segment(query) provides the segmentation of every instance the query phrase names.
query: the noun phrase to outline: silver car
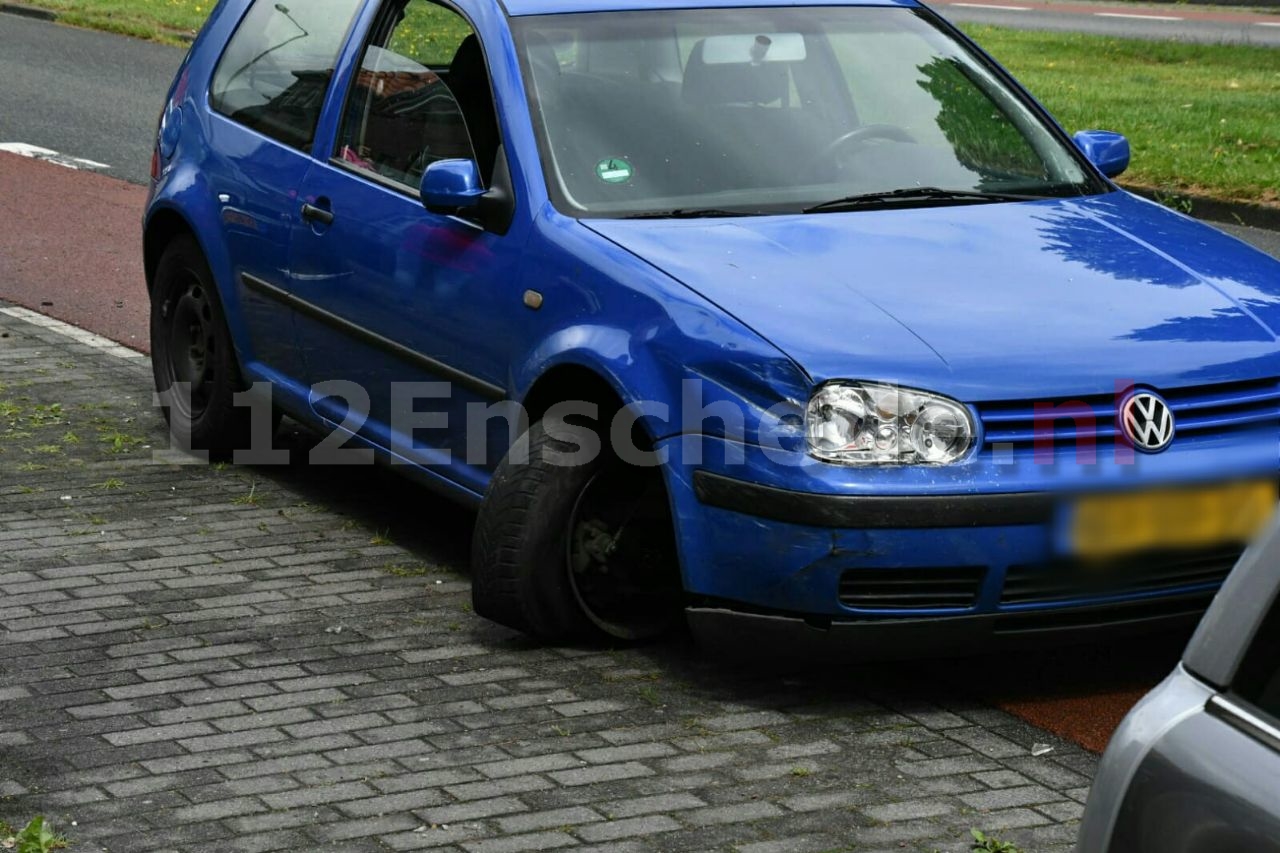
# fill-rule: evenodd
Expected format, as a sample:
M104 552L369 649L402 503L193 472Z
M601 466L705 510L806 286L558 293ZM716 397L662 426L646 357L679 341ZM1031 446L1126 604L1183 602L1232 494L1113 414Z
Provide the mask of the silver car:
M1078 853L1280 853L1280 522L1274 522L1266 535L1244 554L1210 608L1175 671L1136 706L1115 733L1103 757L1088 800L1079 836Z

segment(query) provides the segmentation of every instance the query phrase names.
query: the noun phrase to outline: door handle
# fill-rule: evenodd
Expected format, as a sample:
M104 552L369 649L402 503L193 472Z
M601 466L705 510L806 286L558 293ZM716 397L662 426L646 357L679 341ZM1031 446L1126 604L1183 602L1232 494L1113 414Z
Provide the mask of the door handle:
M301 216L304 221L317 223L324 225L331 225L335 218L333 212L309 203L303 203L301 210Z

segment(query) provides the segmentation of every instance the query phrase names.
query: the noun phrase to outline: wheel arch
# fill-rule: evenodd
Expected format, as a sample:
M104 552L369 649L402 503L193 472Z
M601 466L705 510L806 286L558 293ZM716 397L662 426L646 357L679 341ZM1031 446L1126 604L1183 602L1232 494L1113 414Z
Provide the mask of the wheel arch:
M184 215L171 207L163 207L158 209L149 217L144 229L143 240L144 270L148 295L153 292L155 274L164 251L174 240L187 235L195 240L204 250L195 230Z

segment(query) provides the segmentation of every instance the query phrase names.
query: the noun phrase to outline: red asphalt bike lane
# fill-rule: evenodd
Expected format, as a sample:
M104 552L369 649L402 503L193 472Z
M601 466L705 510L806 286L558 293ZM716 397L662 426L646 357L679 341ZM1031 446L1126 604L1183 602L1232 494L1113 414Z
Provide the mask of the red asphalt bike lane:
M141 218L147 190L116 179L0 152L0 298L39 312L145 352L149 349L148 304L142 261ZM955 685L958 691L979 687L980 697L1038 726L1095 751L1101 751L1120 720L1163 671L1103 673L1094 661L1082 660L1070 650L1054 650L1041 667L1030 667L1025 660L1008 671L999 671L1001 658L992 658L992 679L983 685ZM1066 665L1050 664L1055 657Z
M149 350L148 303L142 263L141 220L147 190L114 178L0 152L0 298L107 337L141 352Z
M1017 0L931 0L928 5L936 7L956 6L970 8L1001 10L1013 10L1085 16L1117 16L1125 18L1149 18L1153 20L1166 20L1174 18L1190 21L1204 21L1245 25L1280 26L1280 14L1196 8L1190 9L1176 3L1158 6L1115 5L1045 2Z

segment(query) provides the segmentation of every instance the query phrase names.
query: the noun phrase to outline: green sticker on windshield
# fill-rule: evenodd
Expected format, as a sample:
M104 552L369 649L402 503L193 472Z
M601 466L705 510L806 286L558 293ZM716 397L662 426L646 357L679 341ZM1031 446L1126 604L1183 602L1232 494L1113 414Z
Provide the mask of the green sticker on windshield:
M599 179L609 184L619 184L629 182L633 176L633 167L627 160L615 157L605 159L599 162L596 167L596 172Z

